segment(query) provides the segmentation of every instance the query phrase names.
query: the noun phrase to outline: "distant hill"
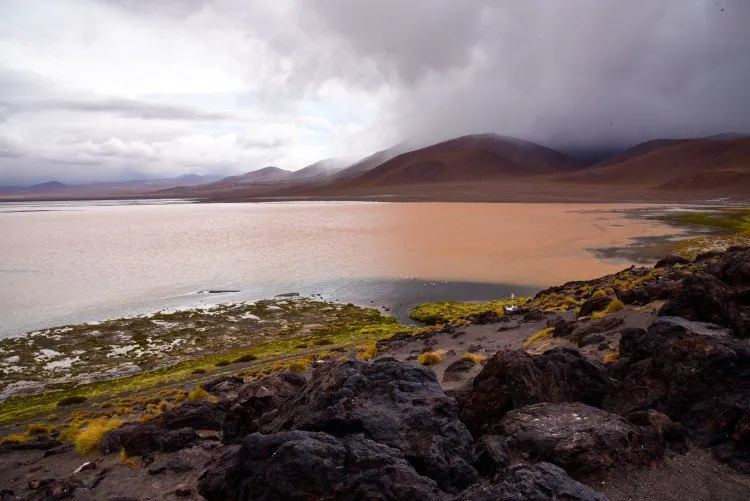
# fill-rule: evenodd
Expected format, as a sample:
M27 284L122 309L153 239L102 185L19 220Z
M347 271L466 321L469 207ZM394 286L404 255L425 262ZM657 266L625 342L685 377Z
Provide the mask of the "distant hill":
M364 173L346 182L347 186L366 187L433 183L474 182L512 177L516 178L557 173L570 167L573 162L560 152L523 140L492 134L463 136L399 155Z
M244 174L226 177L212 184L214 186L221 185L240 186L258 184L268 184L277 183L292 178L293 172L276 167L270 166L257 170L248 172Z
M28 191L49 191L63 189L67 187L67 185L59 181L49 181L32 185L27 188Z
M734 193L745 190L750 190L750 136L731 139L721 139L711 138L687 140L667 140L653 141L634 147L620 155L587 169L556 178L560 181L580 183L602 184L612 186L638 186L661 190L712 191L726 189Z
M379 166L397 156L414 149L406 143L400 143L392 147L379 151L341 170L334 176L334 180L339 180L352 179Z

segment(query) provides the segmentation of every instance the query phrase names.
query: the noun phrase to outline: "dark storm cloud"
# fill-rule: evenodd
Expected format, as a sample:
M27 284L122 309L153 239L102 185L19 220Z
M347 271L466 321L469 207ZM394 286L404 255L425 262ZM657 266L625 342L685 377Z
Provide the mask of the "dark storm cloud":
M688 0L654 1L586 0L555 2L532 0L517 2L474 1L462 2L403 2L392 0L373 2L346 2L323 0L304 4L322 23L353 50L358 59L373 61L398 94L383 127L395 129L401 137L417 134L438 138L473 132L492 131L565 146L625 145L657 137L699 136L731 131L750 133L750 2L744 0Z

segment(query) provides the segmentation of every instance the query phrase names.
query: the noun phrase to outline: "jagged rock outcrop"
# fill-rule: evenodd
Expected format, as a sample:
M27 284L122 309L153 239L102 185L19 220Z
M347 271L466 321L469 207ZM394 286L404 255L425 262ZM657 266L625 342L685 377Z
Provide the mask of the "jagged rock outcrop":
M181 405L165 411L150 421L150 424L156 426L169 430L174 430L182 428L192 428L198 430L221 430L227 411L227 404L224 402L217 403L203 402L186 402Z
M324 432L289 431L271 435L253 434L245 438L242 445L229 447L217 463L204 473L198 483L198 492L209 501L300 500L367 499L428 501L449 499L439 488L435 481L419 474L399 450L368 439L360 434L337 438Z
M543 402L571 402L578 401L595 406L600 406L610 388L610 380L603 367L593 363L582 356L578 351L567 348L556 348L539 355L530 355L521 350L501 350L488 360L483 369L475 378L471 390L460 394L461 418L476 436L491 431L509 411L528 405Z
M533 465L522 463L514 465L499 474L492 480L476 484L460 494L454 501L606 501L606 497L596 492L589 487L572 479L561 468L549 463L541 462Z
M400 451L419 474L435 480L442 490L455 493L477 480L477 473L470 463L471 436L464 424L458 419L458 408L454 399L446 395L432 371L425 367L406 364L390 359L381 359L371 363L351 360L336 364L327 364L316 369L308 382L299 394L282 404L273 422L261 430L266 433L276 433L287 430L321 431L340 438L360 434L366 438Z
M185 428L174 430L167 430L150 424L132 423L127 423L121 427L110 431L104 436L100 448L104 454L118 452L124 449L129 456L142 456L154 452L173 452L189 446L200 438L193 428Z
M621 416L576 402L555 404L549 403L536 404L511 411L503 419L500 426L506 437L510 455L532 461L546 461L564 468L574 479L604 479L613 468L654 465L663 458L664 442L653 428L632 425Z

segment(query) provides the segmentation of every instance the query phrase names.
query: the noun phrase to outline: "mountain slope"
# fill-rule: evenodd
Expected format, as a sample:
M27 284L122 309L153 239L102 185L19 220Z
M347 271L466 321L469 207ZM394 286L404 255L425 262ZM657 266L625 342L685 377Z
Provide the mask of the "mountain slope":
M572 161L560 152L526 141L492 134L464 136L399 155L347 182L346 186L385 186L429 183L476 182L493 179L522 177L558 173L571 165Z
M257 184L267 184L276 183L292 178L293 172L276 167L270 166L253 171L240 175L230 176L207 186L227 185L238 186Z
M586 170L558 177L558 180L577 183L641 186L662 190L689 190L694 191L715 190L725 188L734 192L745 189L750 189L750 136L737 139L720 140L708 139L682 140L659 144L652 148L642 148L643 153L633 152L634 148L616 158L601 163Z

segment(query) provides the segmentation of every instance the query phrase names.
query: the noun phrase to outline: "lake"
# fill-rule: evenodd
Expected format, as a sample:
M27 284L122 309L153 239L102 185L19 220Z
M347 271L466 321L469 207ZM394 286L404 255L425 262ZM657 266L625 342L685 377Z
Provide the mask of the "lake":
M443 299L480 300L516 294L523 295L570 280L592 278L630 266L630 258L605 258L593 250L631 245L636 238L670 236L680 231L655 221L634 216L637 205L563 204L504 204L297 202L281 203L207 204L149 202L61 202L0 204L0 336L14 335L34 329L174 308L253 299L287 293L320 294L325 299L384 307L403 318L415 303Z

